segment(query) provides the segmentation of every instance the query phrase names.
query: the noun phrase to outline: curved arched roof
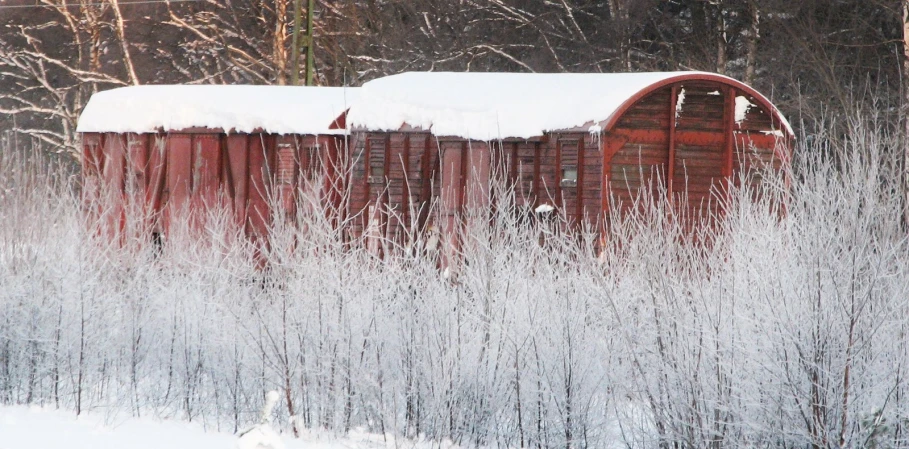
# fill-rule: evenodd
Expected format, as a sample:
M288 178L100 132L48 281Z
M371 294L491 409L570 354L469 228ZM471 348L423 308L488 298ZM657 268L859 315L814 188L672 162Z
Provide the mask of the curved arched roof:
M458 137L486 141L507 138L532 138L550 132L575 128L593 123L596 129L610 130L624 111L648 93L675 82L689 80L713 81L732 86L752 96L774 115L775 121L792 136L792 129L775 107L763 96L748 86L732 78L705 72L671 72L584 74L410 72L381 78L365 83L361 89L359 101L353 104L347 115L347 122L350 127L374 131L398 130L405 125L430 130L433 135Z
M206 128L234 132L263 132L281 134L300 134L307 135L344 133L344 130L330 129L335 120L357 99L358 88L284 86L221 85L141 85L114 89L94 94L80 116L77 132L153 133L159 131L176 131L192 128Z

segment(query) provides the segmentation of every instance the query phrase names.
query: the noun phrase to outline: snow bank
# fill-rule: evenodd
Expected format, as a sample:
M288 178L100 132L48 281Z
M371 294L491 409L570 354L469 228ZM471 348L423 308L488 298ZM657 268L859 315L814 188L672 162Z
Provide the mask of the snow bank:
M540 205L533 211L538 214L543 214L551 212L554 210L554 206L544 203Z
M278 434L268 425L257 426L241 436L236 445L236 449L285 449L286 447Z
M272 431L267 435L263 435L262 441L270 441L270 445L251 445L249 437L245 440L230 433L204 429L199 424L176 421L161 421L148 418L115 420L104 420L99 415L87 414L77 417L73 413L38 407L14 406L0 406L0 449L151 449L174 448L208 449L257 448L265 447L295 449L392 449L404 447L411 449L462 449L450 441L440 441L397 439L393 436L365 432L356 428L344 437L330 432L303 430L299 439L287 435L279 436ZM621 401L610 408L604 449L625 448L627 443L639 443L643 448L651 445L654 434L649 413L638 405L627 401Z
M146 85L119 88L94 94L85 108L78 123L77 132L154 132L160 129L167 131L196 127L203 127L238 132L250 132L260 129L270 133L285 134L343 134L345 130L329 130L329 126L357 99L358 88L282 86L219 85Z
M106 423L99 416L85 415L77 418L74 414L33 407L0 407L0 449L23 449L27 448L44 449L157 449L165 448L228 449L235 447L237 438L231 434L206 432L196 425L179 422L163 422L146 419L132 419L121 422Z
M697 74L723 78L738 83L732 79L702 72L671 72L587 74L485 73L413 72L381 78L365 83L361 89L359 101L351 107L348 116L348 125L374 131L398 130L403 124L430 130L434 135L459 137L480 140L493 140L501 138L530 138L551 131L580 127L591 122L595 125L608 119L624 103L637 93L654 84L681 76Z
M262 416L259 424L241 434L239 441L237 443L236 449L285 449L285 446L279 435L274 430L271 425L272 412L279 399L279 395L277 391L269 391L265 397L265 403L262 410Z
M14 406L10 407L0 406L0 449L160 449L164 448L211 449L229 449L249 447L236 436L227 432L206 431L199 424L174 421L160 421L146 418L106 421L99 416L91 414L84 414L78 418L72 413L37 407ZM274 447L284 447L288 449L392 449L402 447L413 449L461 449L449 441L438 442L428 441L397 440L391 435L372 434L355 429L345 436L328 433L303 431L299 439L284 434Z

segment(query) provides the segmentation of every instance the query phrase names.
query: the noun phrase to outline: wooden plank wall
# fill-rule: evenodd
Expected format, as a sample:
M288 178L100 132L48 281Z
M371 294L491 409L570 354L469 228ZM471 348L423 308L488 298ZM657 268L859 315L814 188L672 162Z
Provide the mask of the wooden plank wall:
M355 217L348 232L354 237L364 236L368 229L376 236L401 241L407 232L422 232L431 221L430 206L433 198L438 198L441 193L439 167L440 144L427 133L356 133L350 140L351 150L350 213Z
M544 147L554 152L554 159L551 165L546 165L547 159L542 159L540 170L543 180L551 179L555 196L554 198L540 198L538 204L552 200L557 208L564 213L570 227L578 227L583 221L594 225L600 219L601 199L602 157L601 141L596 134L585 133L551 134L549 141L543 143ZM567 180L564 176L567 170L577 171L576 180Z
M618 204L612 204L623 211L631 207L635 197L643 188L647 188L651 194L655 195L660 183L665 183L668 176L667 167L669 159L669 128L674 118L674 111L670 113L671 103L671 89L662 89L645 97L623 115L611 134L630 136L622 142L621 148L608 161L606 186L611 194L611 200ZM645 136L635 132L642 130L656 130L656 132Z
M734 121L735 97L743 96L754 105L761 104L746 94L716 82L686 81L649 93L624 113L610 132L596 134L580 131L556 133L529 140L507 140L490 144L454 138L438 138L422 131L354 133L349 139L306 136L278 136L261 133L233 134L194 130L164 134L88 134L83 135L84 193L86 201L108 187L122 196L111 208L94 210L114 228L124 226L124 204L135 196L152 215L155 232L166 231L177 210L198 211L222 202L232 205L237 222L251 235L263 236L273 216L268 195L277 194L289 219L299 212L294 201L299 191L312 193L335 206L347 202L341 213L352 217L347 230L353 238L369 235L377 252L385 239L403 243L409 233L426 232L429 225L451 230L461 222L465 204L488 205L488 181L500 174L514 191L518 209L527 212L542 204L554 205L574 227L585 221L595 225L612 205L626 211L643 188L651 197L664 187L677 205L687 196L688 212L718 212L714 196L724 192L726 176L759 167L781 168L786 162L774 131L780 127L764 107L752 106L738 124ZM565 170L577 170L576 182L564 179ZM761 182L758 172L747 179L749 183Z
M716 189L722 189L721 181L728 175L725 135L728 124L734 111L728 108L729 88L711 83L701 83L689 82L677 87L680 97L684 92L684 101L679 101L676 110L675 131L682 136L685 132L709 134L716 138L699 141L685 141L680 139L675 142L674 175L672 181L675 188L673 201L681 201L687 196L687 205L680 204L676 207L685 207L690 214L717 213L719 205L715 196L721 192Z
M774 122L771 113L760 107L752 107L747 110L744 120L736 124L734 132L735 157L733 161L733 167L734 173L743 173L747 182L756 185L762 182L762 171L766 169L777 171L782 169L788 162L788 155L785 150L787 143L779 139L782 125ZM758 101L747 94L739 93L751 103L757 105ZM737 175L734 182L741 182Z
M509 141L502 144L502 149L498 154L502 160L501 165L506 170L506 178L514 190L516 199L516 206L534 208L542 201L549 201L554 202L553 198L545 196L546 189L544 188L545 180L541 178L541 174L545 172L542 165L550 147L541 141ZM554 177L549 178L554 182ZM552 160L554 161L554 152Z
M274 216L270 207L271 195L278 195L288 218L292 219L296 211L295 199L300 192L319 194L327 181L321 176L327 151L337 151L337 145L332 138L312 136L278 136L261 133L247 134L228 134L212 132L181 132L154 134L86 133L83 137L83 199L92 212L105 221L108 229L123 231L128 207L130 213L141 213L153 232L168 232L177 216L188 213L193 227L205 226L202 219L208 209L219 204L232 206L237 226L243 226L248 235L264 236Z
M562 209L572 225L580 224L582 217L592 223L599 219L601 208L602 153L599 136L585 132L566 133L533 140L514 140L491 143L454 138L437 138L424 131L388 133L376 132L356 133L351 139L351 190L350 213L356 216L349 230L353 237L366 236L368 240L389 239L401 243L409 232L425 232L427 226L434 225L444 231L451 231L462 222L464 210L477 210L490 207L489 181L501 175L514 191L518 208L527 212L542 204L549 204ZM577 184L563 183L562 174L566 166L578 171ZM429 208L432 201L437 201L435 213L429 214ZM376 251L379 244L370 244Z
M605 161L607 176L603 181L620 210L627 210L643 187L649 188L647 193L656 199L660 188L664 188L673 199L676 210L691 217L721 213L721 201L726 193L728 178L737 181L740 171L758 167L779 170L785 162L777 150L789 143L780 141L773 131L781 126L773 122L771 112L760 106L760 102L735 88L715 82L685 81L658 90L644 97L621 117L613 130L604 136L604 148L616 143L615 155L606 154ZM737 96L743 96L753 104L742 121L735 122L735 105ZM760 182L760 172L753 172L748 180L752 183ZM603 210L610 208L609 201L603 200Z

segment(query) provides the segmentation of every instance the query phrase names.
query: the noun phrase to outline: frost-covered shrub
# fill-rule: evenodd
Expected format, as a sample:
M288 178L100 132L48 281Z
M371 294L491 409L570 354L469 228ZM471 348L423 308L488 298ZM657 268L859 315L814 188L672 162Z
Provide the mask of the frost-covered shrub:
M312 203L290 224L279 218L262 270L256 262L257 249L237 234L217 211L207 220L203 238L176 227L159 249L136 231L112 242L83 221L80 202L67 177L40 158L13 151L0 151L0 403L41 403L76 409L178 417L236 431L257 421L263 393L280 391L276 425L288 432L320 427L341 433L358 426L374 432L452 440L467 446L552 447L749 447L894 447L906 443L909 268L895 142L875 130L859 127L841 145L798 149L799 174L766 175L762 192L734 190L719 221L686 232L690 217L678 217L660 196L610 223L609 239L599 245L595 231L566 232L560 219L536 220L499 206L492 219L478 213L465 225L457 270L440 273L435 233L419 234L407 245L387 241L384 259L376 257L364 242L350 241ZM507 190L498 188L499 205L507 204Z

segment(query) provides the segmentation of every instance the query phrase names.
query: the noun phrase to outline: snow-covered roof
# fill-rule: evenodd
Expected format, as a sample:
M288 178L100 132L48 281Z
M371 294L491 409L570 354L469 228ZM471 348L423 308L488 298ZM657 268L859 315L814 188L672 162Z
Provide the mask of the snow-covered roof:
M236 132L250 132L257 130L280 134L341 134L344 130L329 130L330 125L358 98L358 88L283 86L218 85L145 85L119 88L94 94L84 109L77 127L77 132L130 132L145 133L160 130L169 131L200 127Z
M601 123L607 120L627 101L646 88L671 79L701 75L742 85L734 79L704 72L669 72L589 74L487 73L411 72L381 78L365 83L361 89L359 101L350 108L347 117L347 125L373 131L399 130L404 124L430 130L434 135L459 137L480 140L491 140L503 138L529 138L543 135L548 131L564 130L592 124L591 131L599 131ZM788 123L782 123L791 132Z

